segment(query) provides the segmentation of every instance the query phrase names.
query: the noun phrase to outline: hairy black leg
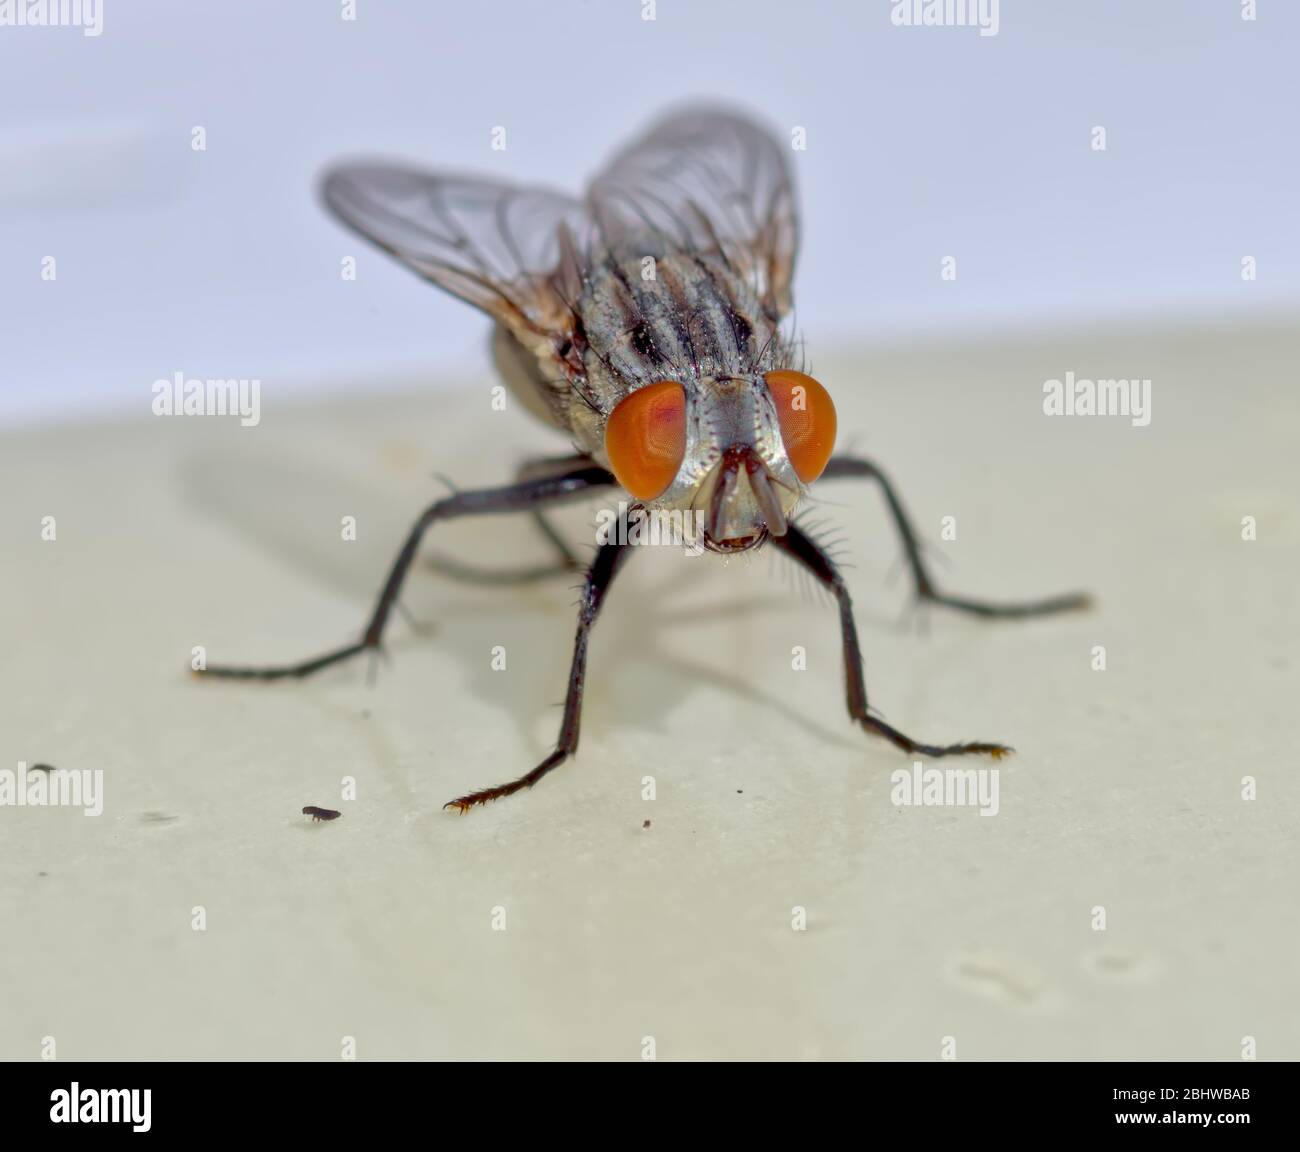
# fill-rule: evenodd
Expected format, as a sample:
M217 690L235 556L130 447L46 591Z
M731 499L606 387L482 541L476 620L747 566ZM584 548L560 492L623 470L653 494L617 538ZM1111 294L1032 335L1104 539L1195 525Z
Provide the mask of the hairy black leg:
M261 679L301 678L365 651L379 649L385 627L424 534L435 522L464 516L516 512L575 498L611 482L610 474L599 466L589 465L564 473L496 488L453 493L429 506L416 521L392 567L361 640L320 656L297 663L275 666L210 666L200 675L222 678Z
M791 525L784 537L772 537L772 544L791 556L804 566L835 595L840 612L848 710L852 719L869 731L884 737L900 748L911 753L932 757L966 754L988 754L997 759L1013 750L1001 744L977 742L946 745L932 745L918 742L871 714L868 704L860 649L849 592L840 573L821 547L796 526Z
M873 463L863 458L843 456L831 458L819 479L863 478L875 480L880 486L902 541L908 564L913 576L918 599L976 615L994 618L1035 617L1091 607L1091 599L1086 593L1075 593L1022 602L996 603L946 594L938 591L922 557L918 539L899 498L884 473Z
M521 481L573 470L582 467L598 467L590 457L584 454L565 457L536 459L523 462L518 471L516 480ZM560 561L553 571L580 571L583 567L583 562L569 547L567 543L552 525L542 509L534 508L531 513L539 529L560 556ZM607 473L609 486L615 486L617 482L612 474Z
M443 808L453 808L463 813L474 807L531 787L544 776L575 753L578 746L589 636L606 594L615 576L635 548L614 542L601 545L587 573L582 593L572 661L561 726L555 750L527 774L508 783L469 793L448 802ZM619 535L626 540L626 530L620 530Z
M534 508L531 513L539 529L553 547L559 558L554 562L518 568L500 569L468 564L446 555L431 555L427 562L430 568L454 579L473 583L515 586L542 581L565 573L581 571L584 565L553 526L540 508ZM536 459L524 462L516 472L516 482L583 467L597 467L589 456L571 455L566 457ZM613 487L618 482L609 474L608 484Z

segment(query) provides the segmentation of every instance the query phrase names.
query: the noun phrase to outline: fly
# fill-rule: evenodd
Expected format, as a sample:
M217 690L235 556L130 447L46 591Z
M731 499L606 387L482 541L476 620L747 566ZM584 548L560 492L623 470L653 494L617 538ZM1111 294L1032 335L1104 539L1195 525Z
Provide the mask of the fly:
M802 370L787 323L799 228L788 153L774 134L736 112L698 107L664 118L616 155L581 196L382 163L347 163L326 173L323 200L340 220L430 282L480 309L494 320L494 360L524 402L570 438L577 454L526 464L507 486L454 493L430 505L416 520L394 562L360 639L310 660L274 667L208 666L206 676L265 680L300 678L380 647L387 623L424 535L437 522L468 516L531 511L559 554L555 565L516 573L521 580L581 567L542 514L550 507L621 487L634 502L624 515L688 512L702 519L704 547L726 555L770 545L804 567L835 596L840 612L848 710L854 723L915 756L1002 755L1012 750L998 742L924 743L892 727L869 707L849 589L827 552L794 521L796 508L814 482L861 478L878 484L902 543L918 599L984 617L1036 617L1086 606L1078 593L1025 603L991 603L940 593L922 557L915 531L886 475L867 458L834 454L836 410L827 388ZM615 577L632 554L624 524L586 568L568 688L557 746L539 765L517 779L458 797L444 807L463 811L530 787L577 751L589 635Z

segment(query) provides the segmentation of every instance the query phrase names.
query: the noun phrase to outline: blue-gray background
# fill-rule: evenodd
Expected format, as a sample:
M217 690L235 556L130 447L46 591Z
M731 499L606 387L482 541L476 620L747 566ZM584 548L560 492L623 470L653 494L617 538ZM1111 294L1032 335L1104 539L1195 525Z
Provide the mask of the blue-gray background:
M1300 295L1296 112L1300 109L1300 3L1260 0L1257 20L1243 21L1241 0L1002 0L996 37L968 28L899 28L890 23L891 0L661 0L653 22L642 19L643 0L465 0L456 4L358 0L356 22L342 20L340 0L103 0L104 32L0 27L0 422L79 417L105 409L146 412L155 378L259 376L269 398L372 386L390 372L422 372L443 385L484 371L486 321L345 235L316 205L313 179L327 161L354 152L403 154L424 163L578 188L610 149L662 107L699 95L748 104L784 133L804 127L808 150L795 154L805 225L797 288L798 320L813 349L857 339L888 342L962 331L997 335L1035 327L1113 322L1210 324L1299 311ZM340 258L362 255L358 282L340 280ZM1241 280L1242 256L1258 259L1258 282ZM940 279L941 258L957 257L957 282ZM1092 126L1106 127L1107 151L1090 149ZM207 151L191 150L190 129L205 127ZM57 281L41 281L44 256L57 258ZM491 150L490 131L507 128L507 150Z

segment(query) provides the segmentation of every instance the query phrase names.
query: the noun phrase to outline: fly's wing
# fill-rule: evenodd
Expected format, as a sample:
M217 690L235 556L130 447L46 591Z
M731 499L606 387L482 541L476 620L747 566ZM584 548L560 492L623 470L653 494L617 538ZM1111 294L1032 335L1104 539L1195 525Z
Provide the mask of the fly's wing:
M547 190L429 172L394 164L362 163L340 166L328 172L321 187L326 204L341 221L427 279L492 316L534 355L563 357L577 323L571 306L581 283L581 263L574 237L588 231L586 208L577 199Z
M707 109L686 110L658 122L614 158L588 191L588 207L605 243L612 249L632 245L651 256L675 249L716 253L753 286L769 319L775 324L791 309L791 284L798 237L793 181L786 153L777 138L749 119L730 111Z

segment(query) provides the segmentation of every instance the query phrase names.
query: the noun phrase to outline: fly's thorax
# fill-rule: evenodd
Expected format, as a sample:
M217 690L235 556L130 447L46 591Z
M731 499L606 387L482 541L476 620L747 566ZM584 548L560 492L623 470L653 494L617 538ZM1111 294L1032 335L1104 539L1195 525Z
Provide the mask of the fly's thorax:
M764 350L772 346L777 321L765 315L752 287L716 255L675 253L644 255L634 246L608 255L590 270L578 308L585 340L583 359L589 393L611 408L638 384L665 379L697 380L752 371Z

